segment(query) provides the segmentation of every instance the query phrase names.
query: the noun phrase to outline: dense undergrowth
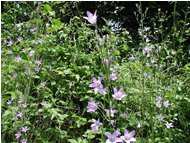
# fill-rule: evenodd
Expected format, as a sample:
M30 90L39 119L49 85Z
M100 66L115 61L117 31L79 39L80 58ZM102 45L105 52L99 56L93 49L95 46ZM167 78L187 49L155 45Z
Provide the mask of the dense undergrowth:
M2 31L1 36L2 37L1 44L2 48L1 55L2 80L1 85L2 90L1 113L2 138L1 143L8 143L16 142L27 143L47 143L51 142L62 143L69 143L126 142L135 141L139 143L188 143L190 140L190 132L189 128L190 124L190 65L188 56L190 51L186 48L189 37L190 30L188 26L189 14L187 10L185 19L175 20L168 36L162 35L165 28L161 23L165 20L164 13L158 9L158 15L153 18L156 24L147 26L143 21L146 17L146 12L142 12L141 4L137 5L136 16L140 26L139 31L140 43L135 43L127 30L119 33L114 33L106 24L100 28L97 25L96 17L91 21L78 16L72 17L69 23L65 23L60 19L56 15L53 8L57 4L56 2L48 3L34 2L35 9L32 9L30 5L24 2L19 4L7 2L2 5L6 10L2 13L1 24ZM177 17L174 10L173 18Z

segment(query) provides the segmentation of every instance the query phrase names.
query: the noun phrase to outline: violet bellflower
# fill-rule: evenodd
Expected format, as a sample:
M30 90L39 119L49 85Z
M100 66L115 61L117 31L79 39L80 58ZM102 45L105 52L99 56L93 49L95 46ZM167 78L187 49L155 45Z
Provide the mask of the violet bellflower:
M91 129L96 132L99 131L99 127L103 124L99 121L99 118L98 120L92 119L93 123L91 126Z
M119 137L126 143L134 142L138 141L134 138L135 132L134 130L130 132L129 133L127 129L125 129L124 132L124 136Z
M98 102L97 104L94 100L90 100L88 103L88 107L86 108L88 108L87 112L96 112L96 111L98 107Z
M123 88L120 88L118 91L115 87L113 90L114 90L114 94L111 96L117 100L121 100L128 95L124 94Z
M23 132L27 132L29 129L27 126L26 127L22 127L21 130Z
M109 78L111 81L114 81L118 79L118 73L116 72L112 72Z
M116 112L117 111L113 108L108 109L110 110L106 109L105 110L108 116L114 117L114 115Z
M116 131L112 134L110 132L106 132L105 135L106 135L108 139L107 138L106 143L115 143L122 142L122 139L118 138L118 135L120 135L120 132L118 130Z
M97 23L97 16L98 18L97 13L97 9L94 13L93 15L92 13L88 11L86 12L87 16L88 17L84 16L82 17L87 20L89 23L93 24L93 25Z
M21 143L27 143L27 139L23 139L22 138Z
M173 125L173 123L170 123L166 122L165 124L168 129L171 128L175 127Z
M101 84L102 78L99 78L97 79L93 77L92 79L93 83L90 84L89 87L93 88L93 89L95 93L99 92L100 94L105 95L106 94L106 90L107 89L103 88L102 82Z
M21 134L20 130L19 132L18 130L16 134L15 133L16 139L20 138Z

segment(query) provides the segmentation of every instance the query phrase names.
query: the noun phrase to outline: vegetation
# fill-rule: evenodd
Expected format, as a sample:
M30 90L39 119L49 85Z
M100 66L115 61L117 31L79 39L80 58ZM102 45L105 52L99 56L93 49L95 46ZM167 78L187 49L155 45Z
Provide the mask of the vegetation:
M182 10L178 8L185 2L169 2L173 7L171 14L165 13L155 2L149 2L148 6L142 2L136 2L133 11L137 25L131 29L124 24L122 28L117 28L110 25L111 18L114 21L114 17L103 17L99 11L98 6L102 12L105 4L110 9L120 4L116 2L102 2L96 3L97 8L93 9L87 9L91 12L82 11L84 2L22 2L2 2L1 30L2 56L2 71L1 75L2 79L1 123L2 129L2 143L52 143L98 143L117 143L121 142L154 143L186 143L190 142L190 60L189 56L190 52L189 42L190 32L189 23L190 19L189 14L190 6L188 1ZM122 15L118 22L122 23L126 16ZM149 9L149 8L154 9L154 16ZM87 6L90 3L85 2Z

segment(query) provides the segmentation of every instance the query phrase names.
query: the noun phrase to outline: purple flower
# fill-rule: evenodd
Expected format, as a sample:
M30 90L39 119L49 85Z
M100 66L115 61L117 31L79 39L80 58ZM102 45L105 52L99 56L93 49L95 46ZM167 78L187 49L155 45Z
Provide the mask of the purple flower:
M124 132L124 136L121 136L120 138L127 143L134 142L138 141L134 138L135 132L134 130L130 132L129 133L127 129L125 129Z
M27 143L27 139L23 139L22 138L21 143Z
M162 96L156 96L156 99L157 101L161 101L162 100Z
M16 60L18 63L22 61L22 59L19 54L16 58Z
M22 51L24 54L26 52L26 48L23 48Z
M20 138L21 134L20 130L19 132L18 130L16 134L15 133L16 139Z
M164 119L164 118L162 114L161 114L159 115L158 116L158 120L161 121Z
M94 90L96 93L96 89L100 94L105 95L107 93L105 88L101 87L97 88L98 89L95 88Z
M106 132L105 135L106 135L108 139L107 138L106 143L116 143L121 142L123 141L119 138L118 137L118 136L120 133L118 130L116 131L112 134L110 132Z
M114 117L114 115L116 112L116 110L112 108L108 109L110 110L106 109L105 110L108 116Z
M88 17L84 16L82 17L88 21L88 22L92 24L96 24L97 22L97 17L98 17L96 13L97 13L97 9L94 13L94 15L88 11L86 12L87 16Z
M116 122L116 120L111 120L111 122L110 122L113 127Z
M109 78L110 80L114 81L118 79L118 73L116 72L112 72L112 73Z
M147 67L150 66L150 63L147 62L146 65Z
M30 51L28 55L31 56L35 55L34 54L34 51Z
M127 115L127 113L122 113L121 112L120 117L125 118Z
M19 111L18 112L16 116L17 118L21 118L23 114L21 113L23 112Z
M144 76L147 77L149 79L151 79L151 76L147 73L145 71Z
M104 63L106 66L107 68L109 64L109 59L108 58L104 58Z
M132 56L127 59L131 61L131 62L135 61L135 60L134 56Z
M173 123L170 123L166 122L165 124L167 128L173 128L173 126L174 128Z
M8 105L12 104L12 100L8 100L7 102L7 106Z
M21 130L23 132L27 132L29 129L27 126L26 127L22 127Z
M96 112L96 111L98 107L98 103L94 102L96 101L90 100L88 103L88 107L86 108L88 108L87 112Z
M38 59L36 61L35 59L35 64L39 65L38 66L42 64L42 61Z
M7 41L7 46L9 46L13 45L12 39L11 41L10 39L8 43Z
M7 53L11 55L12 53L13 55L13 51L12 50L8 50Z
M15 73L13 74L13 78L16 78L18 75L19 74Z
M103 125L102 124L99 120L100 119L97 120L93 119L93 123L94 122L91 126L91 129L94 131L99 131L99 126Z
M115 87L113 90L114 90L114 95L113 93L112 97L118 100L122 100L123 98L127 96L128 95L124 94L123 88L120 88L118 91Z
M37 66L33 69L37 72L41 71L40 70L40 68L41 67Z
M161 101L157 101L156 104L157 107L160 108L161 108L162 104Z
M44 40L40 39L39 38L38 43L43 43L43 41Z
M30 28L30 32L33 32L37 30L38 28L39 27L35 27L31 29Z
M90 84L89 87L93 88L96 94L98 91L100 94L105 95L106 94L106 90L107 89L103 88L102 82L101 84L102 78L99 78L97 79L93 77L92 79L93 83Z
M101 87L102 85L101 80L102 82L102 78L99 78L97 79L93 77L92 79L93 83L90 84L89 87L94 88Z
M148 57L150 57L150 53L152 49L150 46L146 46L143 50L143 55L147 54L145 55Z
M23 108L26 108L27 106L26 102L25 104L24 102L22 105Z
M164 107L169 108L167 107L171 104L169 104L169 100L163 102Z

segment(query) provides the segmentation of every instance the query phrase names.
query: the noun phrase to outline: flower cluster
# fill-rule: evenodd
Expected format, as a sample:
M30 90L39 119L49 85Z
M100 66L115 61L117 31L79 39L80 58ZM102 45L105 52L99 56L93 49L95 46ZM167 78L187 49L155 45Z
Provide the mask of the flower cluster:
M113 143L124 142L127 143L134 142L138 141L134 138L135 132L134 130L130 132L126 129L124 131L124 135L119 137L117 137L121 134L119 130L117 130L112 134L109 132L107 132L105 133L107 137L106 143Z
M15 133L15 136L17 140L25 133L30 129L26 126L25 127L21 127L21 129ZM27 143L27 139L25 138L24 138L20 140L20 143Z

